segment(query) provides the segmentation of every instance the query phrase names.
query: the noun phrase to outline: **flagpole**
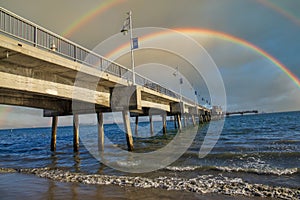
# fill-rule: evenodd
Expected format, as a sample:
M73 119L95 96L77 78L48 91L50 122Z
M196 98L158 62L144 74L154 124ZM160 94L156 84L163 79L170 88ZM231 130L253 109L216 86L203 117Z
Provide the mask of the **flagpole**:
M132 19L132 11L130 11L128 12L129 16L129 22L130 36L131 52L131 61L132 71L133 85L135 85L136 84L135 79L135 64L134 60L133 47L133 32L132 28L133 30Z

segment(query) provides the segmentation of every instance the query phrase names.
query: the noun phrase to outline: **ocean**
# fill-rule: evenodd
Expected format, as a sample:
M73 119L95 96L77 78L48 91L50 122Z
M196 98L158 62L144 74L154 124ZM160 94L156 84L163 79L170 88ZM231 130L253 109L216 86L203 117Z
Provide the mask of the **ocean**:
M0 199L15 199L24 195L34 199L51 199L49 193L41 194L38 190L47 190L54 185L57 189L56 199L68 196L73 200L72 194L85 195L100 199L104 198L115 199L136 199L140 198L153 199L159 198L166 199L176 198L179 194L188 199L208 199L203 194L209 194L210 199L227 198L257 198L265 196L277 198L300 199L300 112L287 112L281 113L261 114L225 117L223 129L216 144L209 154L203 158L199 158L199 151L207 132L209 125L217 125L221 121L213 121L199 126L194 139L186 151L177 159L169 165L154 171L139 173L133 173L120 171L106 165L95 159L81 140L79 153L73 153L73 127L59 127L57 135L57 149L55 153L50 151L51 128L35 128L0 130L0 169L15 169L16 173L0 173L0 191L2 195ZM176 136L177 132L174 127L174 121L167 121L168 134L164 136L161 129L161 122L157 121L154 124L155 135L150 137L148 133L149 122L139 122L140 133L137 138L133 132L135 152L141 153L154 151L163 147L171 142ZM105 134L115 146L126 149L126 140L124 132L119 124L104 124ZM79 133L86 136L97 134L97 127L93 125L81 125ZM294 193L290 197L288 193L282 196L268 193L275 188L291 189ZM141 184L127 184L127 180L132 179L137 176ZM54 178L55 174L62 173L75 179ZM105 175L109 182L98 184L99 180L98 175ZM270 189L260 189L266 193L253 192L253 188L261 187ZM84 180L86 177L97 176L96 182ZM18 185L19 180L25 183L23 191ZM243 186L241 191L229 188ZM152 183L145 187L144 180ZM200 182L207 185L200 188ZM77 174L81 174L83 178L79 179ZM110 180L120 178L119 182ZM33 171L40 168L41 172ZM249 192L246 186L251 187ZM217 194L226 196L213 196ZM134 122L131 129L134 130ZM98 196L92 196L98 192Z

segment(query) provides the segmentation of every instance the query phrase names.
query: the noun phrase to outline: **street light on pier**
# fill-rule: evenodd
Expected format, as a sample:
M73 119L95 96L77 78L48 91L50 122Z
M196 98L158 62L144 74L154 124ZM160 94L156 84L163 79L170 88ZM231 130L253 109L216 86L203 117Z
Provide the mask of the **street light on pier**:
M126 13L128 16L124 22L123 26L120 32L124 34L125 35L127 35L128 31L130 31L130 39L131 55L131 59L132 75L133 85L135 85L136 84L135 79L135 66L133 50L137 48L138 48L138 38L133 38L133 33L132 16L132 12L130 11Z
M195 89L194 93L194 97L195 107L197 104L197 91Z
M182 90L181 86L183 83L183 79L181 75L179 73L179 67L176 67L176 71L172 74L176 77L179 76L179 82L180 96L180 102L182 102Z

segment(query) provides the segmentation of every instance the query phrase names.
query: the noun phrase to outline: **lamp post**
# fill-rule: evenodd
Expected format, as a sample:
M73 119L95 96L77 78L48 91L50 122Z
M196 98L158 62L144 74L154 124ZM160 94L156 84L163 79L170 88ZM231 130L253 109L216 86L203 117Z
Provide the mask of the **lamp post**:
M131 55L131 59L132 75L133 85L135 85L135 66L134 59L133 48L134 50L133 41L133 33L132 28L133 30L132 21L132 11L131 11L127 12L127 14L128 16L125 21L122 29L121 31L125 36L128 32L129 29L130 31L130 39Z
M194 93L194 97L195 107L197 104L197 91L195 89Z
M179 69L180 68L176 67L176 71L172 74L176 77L178 74L179 78L179 83L180 97L180 102L182 102L182 90L181 85L183 84L183 80L181 76L179 74Z

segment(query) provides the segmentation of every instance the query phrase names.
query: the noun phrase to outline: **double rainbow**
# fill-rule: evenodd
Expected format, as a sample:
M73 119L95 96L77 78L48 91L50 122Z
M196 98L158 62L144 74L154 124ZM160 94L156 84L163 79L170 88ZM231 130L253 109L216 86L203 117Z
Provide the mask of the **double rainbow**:
M229 34L222 32L214 30L203 29L195 28L178 28L174 29L185 34L189 34L214 37L219 39L233 43L250 49L267 59L280 69L300 88L300 81L296 75L291 72L288 68L277 59L271 55L267 52L255 45L245 40ZM115 6L117 6L127 1L128 0L107 0L100 3L99 5L77 19L63 32L63 37L69 37L87 24L95 17L102 14L110 9ZM259 3L283 15L292 21L300 25L300 20L290 12L284 9L272 2L267 0L255 0ZM139 41L149 40L167 33L160 32L162 33L157 33L139 38ZM125 44L113 50L108 56L116 53L122 49L127 47L130 44Z

